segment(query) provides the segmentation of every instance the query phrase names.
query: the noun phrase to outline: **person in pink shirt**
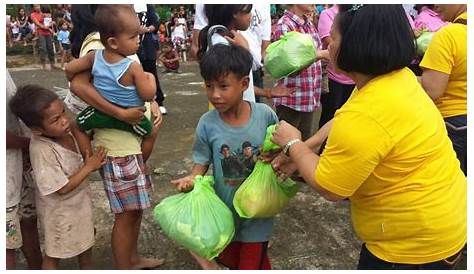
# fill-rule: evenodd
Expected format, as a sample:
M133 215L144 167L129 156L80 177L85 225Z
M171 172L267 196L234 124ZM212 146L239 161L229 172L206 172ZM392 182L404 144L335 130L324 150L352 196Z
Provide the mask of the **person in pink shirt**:
M327 67L328 71L329 89L329 93L322 93L321 96L322 111L319 123L319 129L330 120L332 119L337 109L338 109L346 102L355 86L353 81L347 76L337 71L330 62ZM319 17L318 28L318 32L322 42L322 48L326 49L329 43L331 29L334 19L338 13L339 5L336 4L329 8L322 11Z
M414 8L419 12L417 16L414 21L415 26L415 30L420 31L424 29L431 32L435 32L444 26L448 24L447 22L443 21L439 14L434 11L434 4L417 4Z

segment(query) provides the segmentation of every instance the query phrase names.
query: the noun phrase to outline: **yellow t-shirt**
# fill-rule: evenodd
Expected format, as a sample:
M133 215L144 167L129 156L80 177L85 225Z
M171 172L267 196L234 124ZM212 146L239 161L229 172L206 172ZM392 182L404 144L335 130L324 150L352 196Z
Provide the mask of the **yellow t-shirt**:
M449 79L445 93L439 98L435 102L443 117L449 117L467 114L467 26L459 23L452 23L442 28L436 32L420 64L421 67L449 74ZM458 18L467 19L467 12L461 14Z
M107 151L107 156L114 157L122 157L137 154L141 154L141 138L138 136L129 132L115 129L94 129L94 146L103 146ZM83 42L81 47L80 56L87 54L90 51L104 48L100 40L100 36L98 32L95 32L88 35ZM151 117L150 107L150 103L146 101L145 106L147 110L145 114L147 117ZM135 61L140 62L136 54L128 57Z
M467 240L466 219L466 210L467 182L448 136L442 117L432 101L419 84L414 74L409 69L405 68L373 79L360 90L355 89L347 103L336 112L332 129L329 135L326 147L319 161L314 177L321 187L341 196L350 197L353 225L357 234L366 244L368 249L376 256L386 261L400 263L420 264L440 260L455 254L463 247Z

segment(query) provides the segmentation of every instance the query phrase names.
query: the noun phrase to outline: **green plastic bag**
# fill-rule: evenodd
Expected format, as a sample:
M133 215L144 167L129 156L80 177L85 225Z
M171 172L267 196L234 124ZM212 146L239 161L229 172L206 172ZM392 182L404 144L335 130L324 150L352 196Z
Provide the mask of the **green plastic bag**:
M266 48L266 55L264 59L264 65L266 70L272 77L277 79L285 77L306 68L316 61L316 50L312 36L309 34L305 34L295 31L284 33L279 40L272 43Z
M166 198L159 203L154 209L154 215L155 221L159 224L166 235L179 244L199 255L209 260L219 255L232 240L235 232L233 216L232 212L216 194L212 186L214 181L212 176L196 176L194 180L194 186L193 190L187 193L180 193Z
M280 183L271 165L271 164L258 160L252 172L237 190L233 200L234 208L241 218L266 218L276 216L288 203L290 198L296 195L298 190L298 186L294 181L289 178ZM280 147L271 141L272 134L276 125L268 126L263 148L264 152L272 151Z
M434 32L424 32L416 39L417 49L417 54L420 56L424 55L429 45L430 44L434 34Z

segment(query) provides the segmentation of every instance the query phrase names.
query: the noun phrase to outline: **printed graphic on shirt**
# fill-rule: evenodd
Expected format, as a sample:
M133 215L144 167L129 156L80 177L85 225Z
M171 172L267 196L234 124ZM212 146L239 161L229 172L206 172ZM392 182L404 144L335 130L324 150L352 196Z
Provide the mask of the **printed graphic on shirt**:
M252 145L249 141L244 141L239 149L232 151L228 144L222 144L220 151L222 157L221 159L221 163L223 174L224 182L229 185L233 186L241 184L251 173L254 167L257 160L258 153L258 149Z

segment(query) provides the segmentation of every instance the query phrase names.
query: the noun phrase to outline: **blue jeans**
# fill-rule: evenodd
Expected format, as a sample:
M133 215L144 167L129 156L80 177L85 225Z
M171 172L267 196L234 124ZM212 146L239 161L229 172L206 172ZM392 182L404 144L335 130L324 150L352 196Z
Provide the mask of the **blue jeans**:
M457 116L445 118L445 122L449 137L453 143L453 147L457 155L458 160L460 161L460 166L466 177L467 175L467 115L461 115Z
M452 270L461 257L462 250L450 257L446 259L441 260L434 262L423 264L405 264L393 263L385 261L380 259L374 255L366 248L365 244L363 244L361 249L359 261L357 269L360 270Z

